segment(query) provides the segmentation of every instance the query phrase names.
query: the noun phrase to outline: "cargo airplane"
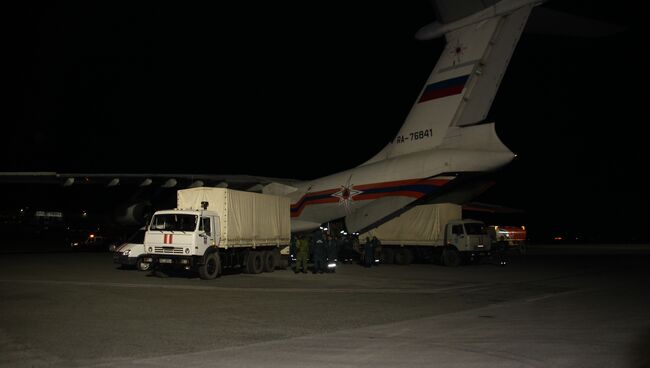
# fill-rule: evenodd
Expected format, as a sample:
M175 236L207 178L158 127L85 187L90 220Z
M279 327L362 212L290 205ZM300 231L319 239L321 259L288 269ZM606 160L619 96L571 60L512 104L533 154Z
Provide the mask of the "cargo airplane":
M467 196L454 196L478 175L495 170L509 163L515 156L497 137L494 123L485 120L513 52L531 11L542 2L538 0L491 0L475 1L439 0L434 2L439 21L422 27L415 36L423 41L445 36L446 44L432 72L397 135L378 153L360 166L318 179L301 181L248 176L130 174L0 173L5 180L50 181L68 186L91 181L101 181L108 186L115 186L121 182L136 181L142 187L157 185L169 188L177 187L180 180L187 180L190 187L209 185L236 188L291 197L292 232L308 231L330 221L343 220L349 232L363 231L374 227L416 204L440 201L462 202ZM137 216L141 202L127 207L122 215L127 220Z

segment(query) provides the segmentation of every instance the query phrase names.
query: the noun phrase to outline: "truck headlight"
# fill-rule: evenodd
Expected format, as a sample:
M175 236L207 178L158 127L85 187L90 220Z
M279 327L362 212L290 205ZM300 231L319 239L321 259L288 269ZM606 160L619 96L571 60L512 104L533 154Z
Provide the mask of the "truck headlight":
M130 248L129 250L123 251L122 254L124 256L129 256L131 252Z
M185 254L189 254L190 253L190 249L189 248L185 248Z
M147 253L151 253L153 249L151 248L153 247L148 247L147 251L149 252Z

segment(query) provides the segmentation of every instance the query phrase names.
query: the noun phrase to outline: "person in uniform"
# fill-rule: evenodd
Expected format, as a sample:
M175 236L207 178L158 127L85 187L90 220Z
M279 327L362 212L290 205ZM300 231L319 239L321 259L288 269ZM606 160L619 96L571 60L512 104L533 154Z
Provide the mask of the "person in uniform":
M338 254L338 240L333 237L332 235L328 234L326 243L327 265L327 272L336 272L336 265Z
M381 259L381 243L377 237L375 236L374 235L370 241L372 244L372 251L373 255L371 260L371 264L376 265L377 265L376 259L377 260Z
M325 241L324 237L322 230L319 229L314 232L312 240L313 264L313 273L323 273L325 268L327 257L325 246Z
M296 261L294 271L296 273L300 272L307 273L307 263L309 252L309 245L308 241L305 237L301 235L297 235L296 248Z
M289 251L289 267L293 267L296 259L297 247L297 239L296 235L292 235L291 237Z
M374 258L373 243L369 237L366 237L364 246L363 259L363 263L364 267L371 267L371 266L374 262Z

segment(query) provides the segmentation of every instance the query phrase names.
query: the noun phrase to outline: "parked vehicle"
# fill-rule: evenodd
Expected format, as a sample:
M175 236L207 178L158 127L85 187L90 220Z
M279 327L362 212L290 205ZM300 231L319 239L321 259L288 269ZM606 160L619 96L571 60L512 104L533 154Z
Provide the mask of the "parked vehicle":
M422 205L414 207L374 229L359 235L360 242L365 243L375 236L380 240L381 246L380 256L383 263L409 264L416 260L423 261L439 261L446 266L457 266L464 262L469 262L491 256L491 241L485 224L481 221L469 219L462 219L462 207L454 204L433 204L431 205Z
M493 241L494 249L504 253L511 252L519 253L523 255L526 254L526 246L527 234L525 226L512 226L494 225L489 227Z
M150 269L150 264L142 261L144 253L144 239L146 231L146 227L142 227L133 234L123 243L119 245L113 245L108 249L113 252L113 262L119 264L123 267L135 267L139 270L146 271Z
M69 241L70 247L73 251L88 252L105 252L109 249L109 245L112 239L100 232L96 230L75 229L67 231L66 239Z
M224 268L240 268L247 273L273 272L276 267L286 267L286 252L281 252L290 246L290 203L287 197L239 191L222 188L191 188L177 191L177 208L155 212L147 228L144 241L145 251L143 261L162 271L170 267L181 267L187 270L196 270L202 279L213 279L219 276Z

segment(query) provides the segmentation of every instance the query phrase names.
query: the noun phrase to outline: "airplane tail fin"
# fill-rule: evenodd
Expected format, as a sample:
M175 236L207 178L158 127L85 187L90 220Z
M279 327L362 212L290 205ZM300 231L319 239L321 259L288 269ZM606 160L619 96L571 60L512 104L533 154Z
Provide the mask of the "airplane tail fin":
M486 117L511 57L532 9L537 3L510 5L513 1L505 0L471 15L444 24L436 23L423 27L415 37L423 39L429 39L444 35L446 39L446 45L436 65L396 137L381 151L363 165L444 145L449 136L457 136L464 130L459 128L474 125L483 121ZM480 145L491 149L508 150L504 145ZM466 148L477 149L476 144ZM472 139L473 144L479 143Z

